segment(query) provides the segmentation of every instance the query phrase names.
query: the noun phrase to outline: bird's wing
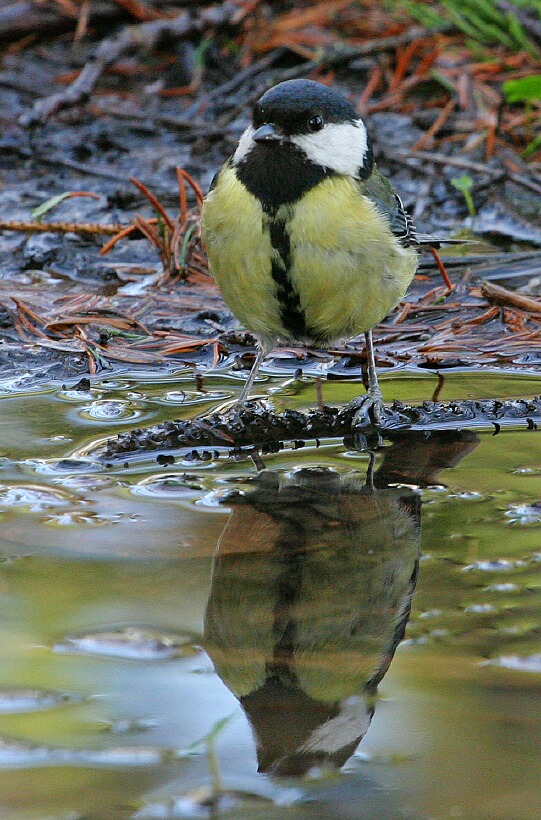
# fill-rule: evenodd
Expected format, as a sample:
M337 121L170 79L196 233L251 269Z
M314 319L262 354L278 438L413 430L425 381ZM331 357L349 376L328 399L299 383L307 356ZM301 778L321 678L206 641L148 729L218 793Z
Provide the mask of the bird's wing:
M364 195L371 200L378 209L389 219L391 231L403 246L426 247L438 248L444 245L450 245L477 244L477 240L459 239L418 234L416 230L411 217L405 210L401 200L386 177L375 166L368 179L358 183Z
M396 193L388 179L374 166L372 173L366 180L359 182L363 194L372 201L377 208L389 219L391 231L401 244L406 247L419 244L411 217L405 210L400 198Z

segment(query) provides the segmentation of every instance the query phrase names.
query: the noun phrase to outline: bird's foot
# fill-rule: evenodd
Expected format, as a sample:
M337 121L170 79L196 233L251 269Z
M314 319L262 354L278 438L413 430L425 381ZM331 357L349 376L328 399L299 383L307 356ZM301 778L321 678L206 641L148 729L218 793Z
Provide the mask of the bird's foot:
M371 432L376 428L385 427L385 422L386 410L380 390L368 391L365 395L357 397L349 403L348 409L356 411L352 421L352 430L355 432Z
M346 409L354 411L350 435L345 437L345 442L356 450L362 452L378 449L382 442L379 430L384 426L385 409L380 390L376 391L369 391L364 395L357 397L349 403Z

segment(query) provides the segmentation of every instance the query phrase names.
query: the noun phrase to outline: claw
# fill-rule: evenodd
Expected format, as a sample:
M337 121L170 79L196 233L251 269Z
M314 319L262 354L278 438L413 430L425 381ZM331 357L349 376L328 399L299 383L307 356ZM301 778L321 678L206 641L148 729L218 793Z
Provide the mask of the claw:
M368 393L367 394L352 401L349 406L356 411L352 421L352 426L355 431L361 431L373 427L379 427L385 424L385 406L383 403L381 395L375 396Z

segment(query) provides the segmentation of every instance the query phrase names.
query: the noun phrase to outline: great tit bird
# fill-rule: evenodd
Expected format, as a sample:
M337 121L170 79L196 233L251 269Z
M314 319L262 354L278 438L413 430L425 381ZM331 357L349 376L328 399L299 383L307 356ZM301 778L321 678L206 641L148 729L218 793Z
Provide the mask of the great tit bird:
M371 331L401 301L417 269L417 237L411 220L389 181L376 168L370 137L354 106L338 91L314 81L301 79L283 82L270 89L254 104L252 124L243 132L236 151L216 175L203 205L202 232L211 271L228 306L243 325L259 338L259 352L237 403L237 409L244 404L262 360L280 340L325 348L364 332L367 341L369 393L361 399L357 416L371 407L381 412L382 399L376 373Z

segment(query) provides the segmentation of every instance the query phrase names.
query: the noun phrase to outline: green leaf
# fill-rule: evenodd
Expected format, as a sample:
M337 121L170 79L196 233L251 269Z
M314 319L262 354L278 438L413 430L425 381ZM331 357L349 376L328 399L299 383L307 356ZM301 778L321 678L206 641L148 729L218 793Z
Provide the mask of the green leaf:
M190 744L186 749L187 753L193 750L202 745L208 745L213 743L225 727L237 716L236 711L223 718L219 719L203 737Z
M522 153L522 158L526 159L536 153L541 147L541 134L540 134L532 140L526 147Z
M31 215L33 219L39 222L45 214L54 208L63 201L70 196L71 192L65 192L60 194L53 196L31 211Z
M528 102L532 102L536 100L541 100L541 74L534 74L519 79L506 81L503 85L503 91L507 102L511 103Z
M455 188L463 193L466 191L471 191L474 183L472 178L467 174L465 174L460 177L455 177L451 179L451 183Z
M474 183L473 179L467 174L464 174L460 177L455 177L450 180L452 185L463 194L469 214L472 217L476 215L476 210L471 193Z
M447 23L447 19L437 11L433 9L428 5L417 2L413 0L401 0L400 7L415 20L428 28L443 28ZM386 5L392 9L394 4L390 3Z

